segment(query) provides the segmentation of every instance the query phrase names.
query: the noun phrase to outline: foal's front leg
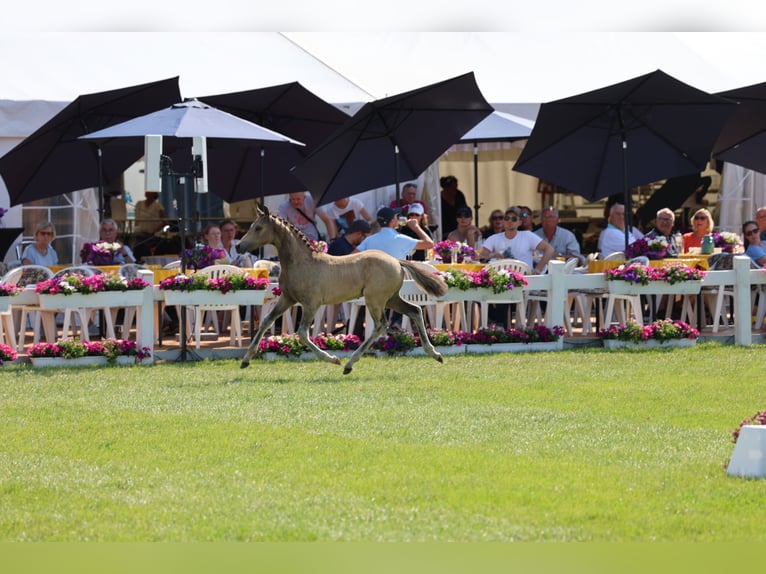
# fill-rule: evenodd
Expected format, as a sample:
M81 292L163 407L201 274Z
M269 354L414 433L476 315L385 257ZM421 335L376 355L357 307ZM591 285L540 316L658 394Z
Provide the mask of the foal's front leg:
M260 341L265 333L277 319L285 313L289 308L293 306L294 302L288 300L282 295L277 300L271 311L262 319L258 330L250 343L240 366L242 368L248 367L252 358L257 351Z
M302 312L301 320L299 324L298 331L299 338L301 342L310 348L319 359L339 365L341 362L339 358L319 348L310 338L308 333L313 319L318 308L310 308L304 305Z

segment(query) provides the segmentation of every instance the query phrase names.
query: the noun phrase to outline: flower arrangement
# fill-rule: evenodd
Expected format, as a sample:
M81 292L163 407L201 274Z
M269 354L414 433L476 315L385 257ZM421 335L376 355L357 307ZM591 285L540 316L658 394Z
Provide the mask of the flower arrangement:
M196 270L215 264L219 261L223 260L227 260L227 254L225 250L221 249L213 248L207 245L195 245L193 248L184 250L181 257L186 267Z
M297 334L292 334L281 336L277 335L263 338L260 342L258 349L259 353L271 352L281 356L300 356L301 354L311 352L309 348L301 342ZM361 341L358 336L352 334L346 335L342 334L337 336L324 334L318 336L309 338L321 349L331 351L352 351L358 349L361 344Z
M71 359L88 356L104 356L111 360L119 356L135 356L140 360L151 357L151 351L149 347L138 348L136 342L127 340L115 339L108 338L103 341L84 341L68 338L53 343L43 342L32 345L28 353L30 357L41 358L61 357L67 359Z
M598 332L598 336L603 339L617 340L635 343L651 340L662 342L674 339L698 339L699 331L687 323L666 319L657 321L642 327L632 321L622 325L613 325L606 329Z
M17 359L17 354L15 350L9 345L0 343L0 367L7 361L13 361Z
M85 243L80 251L80 255L81 259L84 264L99 265L109 265L113 264L115 255L123 246L119 243L115 242L113 243L100 241L93 243Z
M647 238L645 237L635 241L628 246L625 253L628 258L641 256L645 256L652 260L659 260L665 258L669 245L667 241L664 237L659 236Z
M493 326L479 329L473 333L463 336L463 342L468 345L475 344L490 345L504 343L523 343L554 342L560 339L564 334L563 327L559 326L548 327L543 325L532 325L519 329L513 328L509 329Z
M741 244L740 236L736 233L723 231L721 232L712 232L714 246L720 248L725 252L733 252L735 248Z
M391 356L405 354L416 347L414 334L404 331L394 331L373 341L370 348L378 351L382 351Z
M328 243L322 240L310 240L310 246L313 251L319 253L327 253L328 249Z
M230 291L243 290L265 290L269 284L268 278L257 278L244 273L234 273L215 279L204 273L198 273L189 274L179 274L165 279L160 282L159 288L163 290L187 292L201 290L212 291L219 291L224 294Z
M14 284L6 283L0 283L0 296L13 296L19 293L21 289L18 285Z
M435 243L433 249L435 257L445 263L462 263L468 261L472 261L476 259L476 253L474 249L465 243L452 240L444 240Z
M739 437L741 430L743 426L754 425L762 425L766 424L766 410L757 412L750 418L745 418L739 425L739 426L732 431L732 438L731 442L736 443Z
M39 294L57 294L70 295L75 293L84 294L90 294L102 292L112 292L140 290L151 285L140 278L125 278L115 274L100 274L89 276L84 276L77 273L65 276L52 278L38 283L35 287L35 292Z
M613 281L618 280L647 286L649 282L658 281L663 281L672 285L678 283L686 281L699 280L707 274L703 271L695 268L681 265L666 267L653 267L635 263L620 266L616 268L604 271L605 276L608 281Z
M527 286L528 282L522 274L516 272L503 269L496 269L492 267L486 267L478 271L466 271L458 269L454 269L439 273L449 287L457 288L461 290L467 290L473 288L486 288L490 289L495 293L502 293L515 288Z

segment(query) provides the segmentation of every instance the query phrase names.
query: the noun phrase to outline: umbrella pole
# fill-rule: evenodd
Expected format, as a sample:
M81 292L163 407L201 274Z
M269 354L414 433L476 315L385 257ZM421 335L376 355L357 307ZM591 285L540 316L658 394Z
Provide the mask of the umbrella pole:
M102 150L101 146L97 144L98 182L98 203L99 223L104 220L104 190L103 173Z
M618 119L620 127L623 167L623 180L625 204L625 224L624 228L625 246L626 252L629 244L629 237L632 226L632 199L628 181L628 170L627 151L628 147L625 133L625 129L621 106L618 106Z
M478 178L478 143L474 142L474 186L475 204L474 206L475 224L479 228L479 212L480 206L479 201Z
M400 183L399 160L399 150L398 145L394 144L395 158L395 167L396 189L396 205L399 206L400 200Z

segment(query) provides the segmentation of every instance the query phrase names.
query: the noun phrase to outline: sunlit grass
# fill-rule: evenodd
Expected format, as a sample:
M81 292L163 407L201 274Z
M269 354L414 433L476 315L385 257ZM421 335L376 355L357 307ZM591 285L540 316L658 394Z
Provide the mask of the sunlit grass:
M723 466L733 450L729 433L745 417L765 408L762 349L705 344L693 349L641 352L588 349L551 353L460 356L441 365L428 358L363 359L348 377L339 367L319 362L256 362L242 371L237 360L124 368L35 370L16 366L0 370L0 540L73 541L310 541L317 540L464 541L505 540L650 541L765 540L759 509L766 490L766 482L726 477Z

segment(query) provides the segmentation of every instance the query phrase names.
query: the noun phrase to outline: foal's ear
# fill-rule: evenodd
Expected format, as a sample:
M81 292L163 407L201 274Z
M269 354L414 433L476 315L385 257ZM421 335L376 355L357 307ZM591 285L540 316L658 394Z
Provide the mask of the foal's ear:
M255 207L257 207L257 211L262 215L269 217L270 214L267 206L265 205L259 205Z

